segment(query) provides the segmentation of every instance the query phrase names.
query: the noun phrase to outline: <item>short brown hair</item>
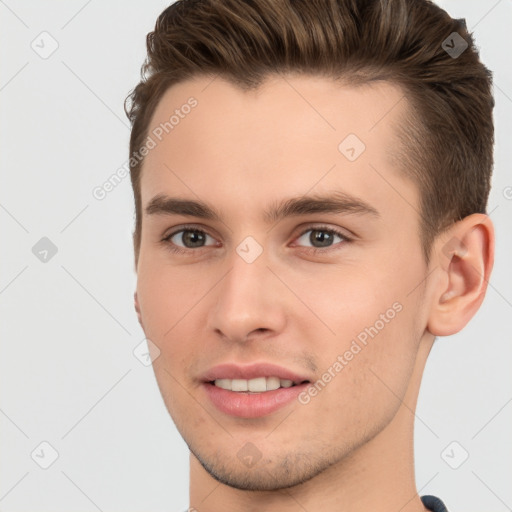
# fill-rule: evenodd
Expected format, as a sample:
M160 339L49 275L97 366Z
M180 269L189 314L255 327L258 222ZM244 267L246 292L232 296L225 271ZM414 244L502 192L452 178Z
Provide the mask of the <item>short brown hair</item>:
M221 76L244 90L257 88L268 76L288 72L318 75L341 80L349 84L361 84L382 80L401 86L409 106L407 118L395 129L402 148L395 156L397 167L418 185L420 193L420 235L425 261L429 262L432 240L446 227L472 213L485 213L492 174L494 133L493 118L492 74L481 62L471 34L467 31L464 20L453 19L442 9L428 0L178 0L160 13L154 30L147 35L147 57L141 69L141 80L125 100L125 111L132 125L130 155L137 152L148 136L149 123L159 101L171 85L198 76ZM136 267L140 248L142 221L140 181L143 162L132 158L129 164L134 193L136 217L133 237ZM448 50L456 45L469 46L458 56Z

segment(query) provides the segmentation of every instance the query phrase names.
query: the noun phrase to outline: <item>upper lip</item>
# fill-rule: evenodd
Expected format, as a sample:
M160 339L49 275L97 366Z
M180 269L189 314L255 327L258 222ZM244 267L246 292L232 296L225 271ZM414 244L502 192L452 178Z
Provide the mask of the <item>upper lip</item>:
M211 368L202 376L202 380L206 382L211 382L218 379L243 379L248 380L259 377L270 377L272 376L293 381L293 383L298 384L309 380L308 376L302 375L280 366L271 363L264 362L260 363L255 363L248 365L239 365L232 363L228 363L220 364Z

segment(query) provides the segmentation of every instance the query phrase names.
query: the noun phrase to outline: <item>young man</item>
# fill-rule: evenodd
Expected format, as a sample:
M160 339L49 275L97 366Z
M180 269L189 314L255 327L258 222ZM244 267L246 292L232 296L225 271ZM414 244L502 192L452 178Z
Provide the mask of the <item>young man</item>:
M436 337L458 333L481 306L493 263L495 233L486 212L492 166L493 137L491 75L480 61L466 26L427 0L206 0L176 2L161 14L147 40L148 56L141 81L129 96L131 174L136 210L134 242L137 283L135 306L151 352L157 381L168 411L190 450L190 508L202 512L340 510L394 512L445 511L440 498L419 496L415 486L413 450L414 413L424 365Z

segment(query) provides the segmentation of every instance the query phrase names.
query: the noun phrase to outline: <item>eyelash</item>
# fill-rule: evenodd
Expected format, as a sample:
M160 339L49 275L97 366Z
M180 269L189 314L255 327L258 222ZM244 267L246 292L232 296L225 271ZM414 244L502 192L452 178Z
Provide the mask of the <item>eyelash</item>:
M161 242L165 245L167 249L174 253L181 254L188 254L192 251L197 251L206 247L201 247L196 249L190 248L186 248L184 249L176 245L169 240L178 233L189 231L195 232L210 236L208 233L201 229L191 226L182 226L181 229L174 231L162 239ZM316 226L312 227L310 226L299 234L297 238L301 237L309 231L321 231L338 236L338 237L342 238L345 243L349 243L354 240L340 231L326 226ZM324 253L339 249L331 247L324 248L314 248L316 247L304 248L309 252L315 254L320 253Z

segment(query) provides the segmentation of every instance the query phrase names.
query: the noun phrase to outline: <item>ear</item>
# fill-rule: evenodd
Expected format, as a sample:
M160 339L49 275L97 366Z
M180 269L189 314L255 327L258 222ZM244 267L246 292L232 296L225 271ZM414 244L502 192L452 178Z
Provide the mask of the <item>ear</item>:
M144 328L141 316L140 306L138 300L137 291L135 291L134 294L134 306L137 313L138 320L143 330L144 330Z
M445 232L435 245L436 262L440 269L440 276L434 292L427 328L434 336L447 336L459 332L477 312L484 298L489 278L494 262L494 230L492 222L486 214L472 214L457 222Z

